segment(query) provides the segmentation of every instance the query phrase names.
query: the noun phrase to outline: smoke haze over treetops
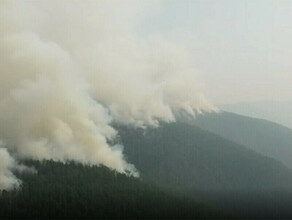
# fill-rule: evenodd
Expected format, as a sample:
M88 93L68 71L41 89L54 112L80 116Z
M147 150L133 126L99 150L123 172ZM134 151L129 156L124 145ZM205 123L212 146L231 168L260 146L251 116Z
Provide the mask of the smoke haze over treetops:
M30 158L39 160L50 159L64 162L71 160L91 165L102 164L119 172L138 175L134 166L126 162L122 152L122 146L110 146L107 141L116 137L117 133L111 125L113 121L134 126L157 126L159 120L169 122L175 120L173 110L180 109L193 115L198 112L215 110L214 106L207 101L198 89L194 66L191 61L192 57L184 46L168 41L160 36L140 36L136 31L142 16L151 6L153 2L121 1L66 1L62 0L38 1L0 1L0 138L1 142L0 157L0 189L7 189L19 185L20 181L10 171L17 168L19 159Z

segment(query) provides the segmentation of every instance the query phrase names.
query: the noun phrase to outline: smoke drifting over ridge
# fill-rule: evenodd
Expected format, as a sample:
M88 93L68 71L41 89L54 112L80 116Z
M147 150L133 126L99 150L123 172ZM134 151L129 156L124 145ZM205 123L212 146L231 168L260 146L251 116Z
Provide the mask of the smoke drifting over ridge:
M136 1L71 1L61 0L39 1L0 1L0 139L3 143L0 150L0 189L8 189L19 185L20 181L12 174L11 170L17 168L16 159L31 158L40 160L47 159L62 161L74 160L88 165L102 164L119 172L139 175L133 166L125 161L121 146L110 146L107 140L113 139L118 133L110 126L113 121L141 127L158 125L159 120L169 122L175 120L173 110L181 109L193 115L198 112L216 110L198 90L190 55L184 46L167 41L160 36L140 36L135 31L140 21L142 11L150 7L151 3L145 1L144 5Z

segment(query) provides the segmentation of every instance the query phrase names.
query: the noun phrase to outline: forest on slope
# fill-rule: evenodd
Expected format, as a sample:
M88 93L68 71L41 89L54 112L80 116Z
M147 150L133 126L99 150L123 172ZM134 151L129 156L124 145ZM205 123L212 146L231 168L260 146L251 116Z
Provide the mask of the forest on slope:
M292 217L292 171L281 162L256 152L246 147L207 131L188 123L179 122L175 123L163 123L159 126L145 129L115 125L120 135L114 142L123 144L127 161L135 165L140 174L140 178L136 178L117 173L104 167L86 166L71 162L66 164L50 161L37 162L33 161L23 161L26 165L34 167L38 172L37 174L17 173L17 175L23 182L20 188L10 192L2 191L0 198L0 218L7 218L143 218L194 218L269 217Z
M38 174L18 174L23 181L21 188L10 192L2 191L0 198L0 218L6 219L10 218L14 219L50 218L56 219L63 218L73 219L80 218L152 218L211 218L230 215L196 202L193 198L187 197L181 194L154 184L139 179L114 172L105 167L87 166L71 162L66 164L50 161L39 162L33 161L26 161L26 164L34 167L38 170Z
M228 140L190 124L182 123L162 123L159 128L138 129L122 126L117 128L120 135L120 141L125 147L124 151L131 163L135 164L136 168L141 172L142 177L146 178L170 185L188 188L229 190L246 189L290 189L292 184L292 171L277 160L262 155L244 146Z
M134 163L136 167L140 170L142 178L164 184L179 189L184 193L206 203L211 204L242 218L292 218L292 173L291 169L285 166L282 162L256 152L249 148L202 129L190 123L177 123L161 124L159 128L138 129L122 126L118 127L120 138L120 142L124 144L125 148L125 152L130 162Z

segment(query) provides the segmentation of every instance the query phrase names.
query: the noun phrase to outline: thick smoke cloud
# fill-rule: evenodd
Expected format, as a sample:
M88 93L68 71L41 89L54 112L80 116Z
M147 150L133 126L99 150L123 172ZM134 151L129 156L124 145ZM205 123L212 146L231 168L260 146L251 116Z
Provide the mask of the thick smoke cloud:
M15 176L12 172L13 169L17 168L17 165L15 161L9 154L6 148L0 148L0 190L9 190L11 189L19 186L21 182Z
M150 9L151 2L145 1L144 5L136 1L67 1L61 0L39 1L9 1L0 1L0 139L5 142L6 149L1 148L0 156L8 159L1 165L0 176L0 189L16 186L20 183L11 172L15 160L7 153L11 151L16 159L31 158L40 160L49 159L66 162L71 159L86 164L102 164L119 172L138 175L133 165L126 162L123 155L121 146L112 146L107 143L118 135L111 125L113 121L140 127L157 126L159 121L175 121L173 110L183 110L193 115L199 112L216 110L199 91L191 56L184 46L167 41L160 36L140 36L137 31L143 17L141 13Z

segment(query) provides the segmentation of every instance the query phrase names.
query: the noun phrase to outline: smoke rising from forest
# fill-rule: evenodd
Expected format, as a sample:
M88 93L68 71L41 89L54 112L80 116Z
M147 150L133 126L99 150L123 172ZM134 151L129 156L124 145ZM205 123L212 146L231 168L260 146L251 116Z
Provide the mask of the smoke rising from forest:
M192 61L192 56L184 46L155 35L140 36L136 30L141 21L141 13L151 9L151 2L123 1L74 1L61 0L39 1L9 1L0 1L0 138L1 142L0 157L0 189L10 189L19 185L20 181L11 172L20 165L15 161L23 159L52 160L65 162L71 160L90 165L104 165L119 172L139 176L135 167L127 162L119 145L111 146L107 141L115 138L117 133L110 123L115 122L141 127L158 125L160 121L170 122L175 120L173 110L182 110L192 115L202 112L217 110L214 106L207 101L197 86L196 71Z

